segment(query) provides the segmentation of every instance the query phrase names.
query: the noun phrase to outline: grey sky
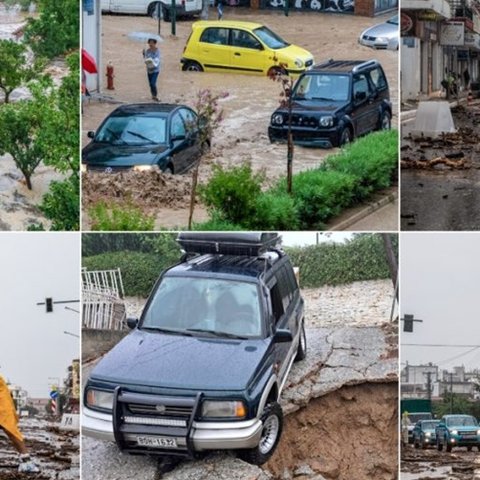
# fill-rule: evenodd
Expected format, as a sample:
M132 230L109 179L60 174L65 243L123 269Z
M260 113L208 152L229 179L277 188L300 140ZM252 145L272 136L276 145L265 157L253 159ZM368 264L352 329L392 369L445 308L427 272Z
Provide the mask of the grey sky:
M414 333L401 333L401 343L480 345L479 301L480 297L480 233L451 233L405 233L401 235L400 250L401 280L401 314L414 314L416 318L422 319L424 323L414 323ZM480 368L480 348L468 353L469 348L446 348L413 347L401 345L401 363L407 361L412 364L432 362L448 369L456 365L464 365L469 368ZM456 359L448 360L456 356L461 356Z
M64 377L72 359L79 358L79 339L62 332L67 331L77 334L81 332L79 314L66 310L64 305L55 305L53 313L46 314L45 307L35 305L50 296L55 300L79 300L79 257L80 253L79 234L71 233L27 233L0 233L0 303L2 315L0 322L0 373L12 382L27 390L32 397L48 397L50 384L57 382L48 377ZM72 304L68 307L78 310L79 304Z
M288 246L303 246L313 244L315 244L317 240L317 232L282 232L283 245ZM319 243L328 241L339 242L344 242L346 238L351 238L352 233L334 232L336 233L318 233L318 239Z

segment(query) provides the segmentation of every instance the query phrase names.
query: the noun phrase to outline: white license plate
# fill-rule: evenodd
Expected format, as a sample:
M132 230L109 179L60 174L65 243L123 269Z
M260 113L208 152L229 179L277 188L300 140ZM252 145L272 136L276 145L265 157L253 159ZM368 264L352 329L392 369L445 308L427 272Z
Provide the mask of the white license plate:
M136 437L137 443L138 445L146 447L171 448L177 448L177 443L175 438L153 437Z

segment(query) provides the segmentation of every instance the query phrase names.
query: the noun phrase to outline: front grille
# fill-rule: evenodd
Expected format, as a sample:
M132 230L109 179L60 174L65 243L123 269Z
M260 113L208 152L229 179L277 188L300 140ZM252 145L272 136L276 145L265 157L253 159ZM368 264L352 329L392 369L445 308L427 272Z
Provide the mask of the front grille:
M477 434L476 432L472 431L462 431L460 430L458 431L459 435L472 436L476 436Z
M99 166L93 166L87 165L87 170L90 171L96 172L111 173L117 173L119 172L131 170L132 167L128 166L117 167L117 166L113 167Z
M296 114L292 114L291 124L294 126L307 127L314 128L318 127L318 119L315 117L310 116L306 115ZM287 118L287 123L288 121L288 116Z
M131 413L141 415L163 416L184 417L190 417L192 411L192 407L187 406L163 405L146 405L130 403L126 405L128 409Z

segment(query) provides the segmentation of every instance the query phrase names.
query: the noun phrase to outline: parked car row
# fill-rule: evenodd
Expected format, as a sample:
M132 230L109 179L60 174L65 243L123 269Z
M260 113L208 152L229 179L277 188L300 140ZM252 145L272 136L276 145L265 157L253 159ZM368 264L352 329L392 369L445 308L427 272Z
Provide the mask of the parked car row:
M474 446L480 452L480 427L476 418L470 415L453 414L455 415L445 415L439 420L427 419L429 420L419 420L415 425L412 432L414 448L426 448L430 446L436 447L440 452L444 449L450 453L454 447L466 447L470 452Z
M313 55L305 49L288 43L267 27L258 23L237 21L199 21L194 23L181 60L183 71L197 71L231 72L261 75L289 74L297 78L289 97L291 108L283 107L273 111L268 128L270 142L286 142L290 130L294 143L305 146L329 148L346 145L356 138L374 131L391 127L392 107L387 79L379 62L375 60L331 60L315 65ZM196 164L204 151L210 146L210 139L204 136L196 112L187 106L154 103L124 105L112 112L95 132L87 132L91 142L82 150L83 169L109 173L114 171L159 169L169 173L184 173Z

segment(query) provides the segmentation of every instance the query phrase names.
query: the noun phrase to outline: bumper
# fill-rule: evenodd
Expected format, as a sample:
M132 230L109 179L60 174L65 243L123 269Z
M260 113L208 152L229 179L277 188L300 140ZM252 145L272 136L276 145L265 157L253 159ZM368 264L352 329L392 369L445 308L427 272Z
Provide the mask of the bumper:
M359 39L358 43L364 46L377 49L387 49L389 42L375 40L371 40Z
M332 148L339 145L339 134L337 129L322 129L322 130L310 128L309 129L296 127L292 126L292 135L294 144L304 146L326 148ZM278 142L283 143L287 141L287 127L281 127L269 126L268 133L270 142Z
M260 440L263 426L259 419L237 422L194 422L192 430L192 438L195 451L212 450L225 450L253 448L257 446ZM104 441L115 441L112 422L112 415L91 410L84 407L82 414L82 433L87 436L95 438ZM177 444L181 445L183 442L179 438Z
M480 437L476 435L472 436L456 435L451 435L449 439L448 438L448 443L454 446L462 447L463 446L480 446Z

